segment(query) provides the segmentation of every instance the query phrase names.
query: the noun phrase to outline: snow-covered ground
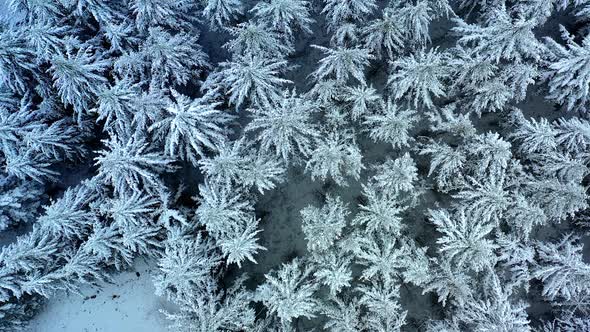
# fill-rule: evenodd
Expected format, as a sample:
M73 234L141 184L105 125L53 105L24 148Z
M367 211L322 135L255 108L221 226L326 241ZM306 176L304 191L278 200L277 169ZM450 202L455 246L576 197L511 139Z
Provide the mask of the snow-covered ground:
M138 259L134 267L127 271L113 275L113 284L104 284L101 289L86 288L82 290L82 296L75 294L61 294L51 297L39 314L35 317L26 331L31 332L125 332L157 332L166 331L167 322L159 310L165 308L172 309L166 299L154 295L154 287L152 283L151 266L142 259Z

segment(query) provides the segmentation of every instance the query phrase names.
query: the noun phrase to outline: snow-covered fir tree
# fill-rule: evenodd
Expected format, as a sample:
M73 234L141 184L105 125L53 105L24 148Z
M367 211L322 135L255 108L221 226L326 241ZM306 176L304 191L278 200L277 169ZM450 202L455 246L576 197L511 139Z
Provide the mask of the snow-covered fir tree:
M148 131L153 132L155 136L164 141L165 151L168 155L189 161L196 165L198 156L203 156L206 149L215 151L219 149L224 142L228 129L221 126L226 126L234 117L216 109L219 103L211 102L206 100L200 99L191 100L187 97L173 90L171 92L174 101L165 108L166 115L164 115L148 128Z
M294 318L302 317L313 318L319 308L319 302L314 298L314 294L317 289L317 284L315 284L309 279L311 272L310 268L303 267L300 261L296 260L289 263L283 264L281 268L275 273L265 275L266 281L256 289L255 299L263 303L268 309L270 313L276 315L281 321L284 324L290 323Z
M570 35L564 27L560 26L562 36L566 43L566 47L548 37L545 39L549 52L550 63L547 69L547 75L549 82L549 94L547 98L555 101L566 106L568 110L581 109L585 110L588 99L588 93L590 82L590 75L587 68L588 55L590 51L590 40L587 35L580 43L575 41L574 36Z
M315 45L313 46L324 53L325 57L319 62L319 66L313 74L313 75L317 80L321 80L327 77L335 78L338 81L344 83L352 77L362 84L365 85L365 78L364 71L369 62L373 57L367 49L338 47L334 49L327 48L322 46Z
M344 177L349 177L355 180L359 180L361 171L364 167L362 163L362 156L360 150L356 144L352 133L339 133L335 131L330 131L325 138L317 140L316 147L311 153L311 157L307 163L305 169L311 173L312 179L317 179L326 180L330 178L339 185L348 185Z
M474 51L481 54L484 57L497 63L501 60L513 60L520 61L526 58L539 59L543 50L543 46L534 35L533 30L537 25L536 19L529 19L522 15L515 17L511 17L510 12L503 6L499 8L490 10L487 14L482 25L474 24L469 24L460 18L454 20L457 25L452 30L460 36L458 44L473 44Z
M395 99L397 100L405 98L415 106L413 107L423 106L430 108L434 108L433 97L445 97L445 89L444 80L448 78L450 73L448 65L446 63L444 54L435 49L432 49L427 52L421 50L416 54L411 54L405 57L399 58L392 62L392 72L388 79L388 83Z
M214 28L222 27L226 27L232 20L236 19L239 15L243 14L243 5L241 0L204 0L205 5L201 14L210 21L209 25Z
M283 60L276 61L264 58L260 54L255 55L250 54L243 56L239 56L231 61L220 63L221 70L210 75L205 83L204 88L216 89L220 86L229 96L229 103L233 105L238 109L248 101L254 105L260 105L268 108L272 102L280 101L281 95L280 86L293 82L279 77L280 72L285 69L287 62Z
M376 1L372 0L365 1L357 0L346 0L342 1L334 0L325 0L325 5L321 13L326 15L328 25L332 30L347 22L354 21L360 21L372 13L377 7Z
M403 47L403 38L404 34L397 15L395 15L394 10L388 8L384 10L382 18L374 20L373 22L363 29L363 35L366 37L364 43L369 50L378 57L381 57L384 49L388 58L393 58L394 54L400 52Z
M419 118L416 116L416 112L412 110L397 109L399 108L393 101L388 100L382 110L382 114L367 116L364 123L370 130L369 135L374 141L391 143L394 148L400 148L408 146L411 140L410 131Z
M273 152L287 162L294 157L309 156L313 149L313 141L319 134L317 127L312 121L313 113L318 110L318 105L312 101L299 95L294 91L284 91L279 103L274 105L257 109L253 109L253 119L247 126L245 130L248 132L255 132L256 136L255 140L260 142L261 150Z
M262 1L255 5L251 10L256 18L266 23L278 32L285 34L288 37L292 37L295 30L300 30L306 33L311 33L310 25L315 21L310 16L310 9L311 3L304 0L271 0L267 1Z
M338 197L327 197L325 204L320 208L309 206L301 211L302 221L302 226L307 242L308 249L312 252L322 253L327 251L341 235L343 230L346 225L349 212L346 207Z
M228 43L224 45L232 54L239 55L249 55L266 54L269 56L278 56L291 53L294 51L290 44L285 42L282 38L280 34L269 29L265 23L261 23L249 21L244 23L241 23L234 27L228 28L229 32L233 38Z
M402 192L409 192L413 190L418 175L416 165L409 153L406 153L398 159L389 159L382 164L376 167L376 173L373 178L376 187L382 192L388 194L396 194Z

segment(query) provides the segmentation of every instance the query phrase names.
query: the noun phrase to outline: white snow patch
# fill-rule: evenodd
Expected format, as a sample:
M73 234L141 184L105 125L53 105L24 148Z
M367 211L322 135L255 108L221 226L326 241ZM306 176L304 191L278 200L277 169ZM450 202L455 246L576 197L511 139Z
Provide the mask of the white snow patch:
M165 332L169 324L160 312L160 309L174 310L166 299L155 295L151 274L152 268L142 259L138 259L133 267L112 277L113 284L104 284L100 289L88 287L81 290L82 295L61 293L50 298L41 311L31 322L27 332L62 332L66 331L87 332L104 332L108 331L129 332L147 331L152 332Z

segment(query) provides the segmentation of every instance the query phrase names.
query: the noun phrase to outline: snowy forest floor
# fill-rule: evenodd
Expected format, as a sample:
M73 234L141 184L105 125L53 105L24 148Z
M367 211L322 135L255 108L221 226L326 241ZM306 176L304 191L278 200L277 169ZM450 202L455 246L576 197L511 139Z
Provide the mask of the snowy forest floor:
M163 309L173 310L165 299L155 295L151 274L152 262L139 258L130 270L114 275L112 283L102 285L100 289L87 287L81 290L81 294L59 294L46 302L42 311L32 321L26 332L62 332L66 331L87 332L132 331L161 332L166 330L168 323L159 311Z

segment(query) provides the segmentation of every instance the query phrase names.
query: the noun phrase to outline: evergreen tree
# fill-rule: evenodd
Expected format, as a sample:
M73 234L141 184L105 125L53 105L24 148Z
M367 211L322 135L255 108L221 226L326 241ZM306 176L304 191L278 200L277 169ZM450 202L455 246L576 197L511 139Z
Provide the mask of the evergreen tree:
M204 156L206 150L217 151L224 142L228 129L221 126L227 127L228 123L233 120L233 116L224 113L216 109L220 104L201 99L191 100L187 97L173 90L170 90L174 101L169 104L165 111L166 113L162 118L150 126L148 130L153 132L158 139L164 141L165 153L172 157L178 157L189 161L196 165L198 156Z
M306 98L297 95L294 89L292 92L284 91L282 97L277 105L262 108L258 110L254 110L253 119L246 127L246 132L257 132L256 141L260 142L261 151L272 151L286 162L288 162L294 157L307 156L313 151L312 146L313 138L319 135L315 126L311 121L313 113L317 110L317 105Z
M406 227L402 222L402 217L400 214L405 211L406 207L402 206L395 197L390 196L377 193L372 187L367 186L363 186L363 195L367 198L367 203L359 206L359 211L353 220L353 224L361 225L365 226L367 232L372 233L378 233L383 231L397 235L401 235L401 231Z
M324 181L330 178L335 181L338 185L347 185L345 177L350 177L357 181L360 177L360 172L364 167L362 163L362 156L359 148L356 143L353 134L345 132L341 134L336 131L330 131L324 139L318 139L316 148L311 152L311 156L306 165L305 170L310 172L313 180L318 178Z
M590 146L590 123L586 120L576 117L568 119L560 118L553 123L556 131L556 140L558 145L562 147L567 151L575 154L586 151L588 146Z
M265 107L269 107L274 102L280 101L281 97L280 86L293 82L277 77L285 67L287 63L286 61L277 61L264 59L258 55L247 55L245 56L239 56L232 61L220 63L221 71L211 74L204 86L205 89L214 88L214 84L220 84L229 96L229 103L234 105L237 109L249 100L254 105L259 105Z
M399 158L393 160L389 159L382 164L376 167L376 174L372 178L376 187L385 194L397 194L401 192L411 192L414 188L415 182L418 176L417 172L418 170L414 161L408 153L406 153Z
M253 55L266 54L268 57L279 56L292 53L294 51L292 46L281 39L280 34L270 30L266 24L250 21L238 24L234 27L228 28L228 32L232 35L233 39L223 46L235 55Z
M496 245L490 239L486 239L494 228L494 225L484 220L470 219L462 209L451 215L448 211L442 210L430 211L431 221L436 225L437 231L444 235L436 241L440 246L440 252L442 253L459 268L466 267L475 271L481 271L489 267L494 266L495 257L494 252Z
M307 33L311 33L310 25L315 21L310 16L310 8L311 4L307 1L303 0L268 0L259 2L251 10L254 14L254 16L279 32L284 34L291 39L294 34L294 30L297 29Z
M397 105L389 99L382 110L382 114L367 116L364 124L369 127L369 137L376 142L385 142L390 143L397 149L409 146L411 140L410 131L419 118L416 116L416 112L412 110L398 109Z
M561 104L565 104L568 110L586 109L586 105L588 101L588 95L590 87L590 72L588 69L588 57L590 50L590 37L586 36L579 44L574 40L574 36L570 35L564 27L560 26L562 37L566 43L566 47L562 45L550 38L545 38L546 45L549 50L549 65L546 73L549 83L549 94L547 98L555 101Z
M379 331L399 331L405 322L407 311L403 311L399 301L400 296L399 291L399 286L392 281L388 280L383 281L379 280L366 285L361 285L357 290L362 294L358 302L366 307L368 311L363 320L364 323L369 329Z
M446 95L444 82L450 75L449 68L446 63L445 54L439 53L436 49L432 49L427 52L421 50L416 54L412 54L408 56L400 58L392 62L392 72L388 80L388 84L396 100L405 98L416 107L423 105L428 108L434 108L433 97L443 97Z
M533 272L534 277L540 279L543 283L543 295L551 299L560 298L564 300L568 300L580 293L587 292L585 285L587 283L589 266L582 260L582 251L583 247L579 242L578 237L567 235L555 243L550 242L548 243L538 242L536 247L539 260Z
M201 297L192 296L190 299L180 301L180 312L169 313L164 311L165 316L172 324L170 328L180 331L186 332L191 331L237 331L251 328L254 324L255 316L255 311L248 305L252 297L251 293L245 290L241 284L241 280L227 290L216 290L212 287L208 287L205 294Z
M461 19L453 19L457 26L452 29L460 36L458 43L461 45L473 45L474 51L488 59L497 63L501 60L514 61L519 61L529 58L537 61L540 60L544 47L536 38L533 32L538 23L535 19L528 19L522 15L513 18L504 6L497 9L490 10L487 15L483 25L469 24Z
M327 22L330 29L334 30L341 25L350 21L360 21L372 13L377 7L376 1L372 0L365 1L359 0L325 0L325 6L321 13L326 15Z
M30 77L35 67L35 52L27 45L25 40L20 36L17 31L6 29L0 26L0 85L5 86L15 92L23 92L27 91Z
M254 263L258 263L253 256L260 250L266 250L265 247L258 245L256 236L262 230L257 230L257 219L252 218L244 225L240 227L244 229L225 232L217 239L217 243L220 247L223 254L227 259L227 265L234 263L237 264L240 269L241 267L241 263L247 260Z
M430 142L423 147L420 152L421 155L427 154L432 155L428 176L432 176L436 171L436 181L438 186L443 192L459 185L457 177L460 179L461 175L467 161L467 157L464 152L458 149L454 149L447 144L435 142Z
M313 275L324 285L329 286L330 294L335 297L339 293L345 288L351 286L351 282L353 281L351 265L352 258L348 257L342 257L342 255L330 253L327 256L323 255L315 255L313 259L317 261L318 268Z
M168 239L162 256L158 262L159 270L154 280L154 284L156 288L156 294L166 296L170 299L190 299L205 291L214 282L213 275L215 270L221 262L221 256L211 241L203 238L201 234L191 236L180 233L175 237Z
M317 289L317 284L313 283L308 279L312 271L308 268L302 267L300 261L295 260L291 262L282 265L281 269L265 275L267 281L258 287L256 291L255 299L263 303L269 310L269 314L276 314L283 324L288 326L294 318L301 317L313 318L319 307L318 301L314 298L314 294Z
M368 115L370 111L380 105L382 101L380 97L372 86L360 85L353 87L348 87L346 90L345 101L351 104L351 116L353 120L357 120L363 116Z
M126 141L113 136L110 140L103 141L107 148L107 150L98 151L98 156L95 158L96 164L99 168L97 177L106 183L114 187L116 192L122 192L128 189L132 189L137 190L143 187L149 191L161 192L164 186L158 175L161 172L166 172L175 169L172 165L173 160L169 159L153 150L150 146L140 139L131 138Z
M40 200L43 196L43 192L42 187L35 183L29 182L20 182L15 178L8 176L0 175L0 186L1 190L0 199L0 233L9 227L32 223L36 218L40 212Z
M487 280L491 284L486 287L491 293L488 298L481 300L470 302L458 312L458 320L464 322L476 331L484 331L488 330L525 332L530 331L529 322L526 309L528 305L522 301L517 302L510 299L510 292L502 287L499 279L495 274Z
M327 251L333 246L335 241L342 235L342 232L347 223L346 219L349 213L348 210L339 197L327 197L326 202L320 209L313 206L309 206L300 211L303 221L302 227L307 241L308 249L312 252L322 253Z
M324 328L331 332L353 332L361 330L360 309L357 299L353 299L348 303L345 302L337 298L336 298L322 308L322 314L328 317L328 322L324 324Z
M388 58L393 58L394 54L399 53L403 47L403 30L400 25L398 18L393 9L389 8L386 8L383 13L383 19L377 19L363 29L365 47L373 53L376 57L381 58L383 48L387 53Z
M206 0L205 2L206 6L204 8L202 12L203 16L209 20L209 25L215 29L219 27L225 27L232 21L238 17L238 16L243 14L243 4L241 0Z
M151 79L150 84L155 87L163 88L169 83L174 83L179 85L183 85L187 84L194 73L210 66L208 57L198 44L197 40L199 35L194 32L190 34L182 32L173 35L159 27L149 28L149 34L147 38L140 48L140 57L144 65L149 71Z
M108 68L110 61L101 59L96 50L93 50L89 47L82 47L77 50L67 49L65 53L61 52L52 57L50 70L54 83L62 102L67 105L72 105L80 121L83 113L88 109L93 99L98 93L100 88L106 84L107 80L100 74Z
M406 39L414 43L423 47L430 42L429 31L429 26L432 19L433 10L430 7L430 1L417 1L415 5L410 2L400 8L396 8L396 20L404 33Z
M335 77L336 80L346 84L351 76L364 85L366 85L364 71L373 57L367 49L338 47L335 49L330 49L322 46L312 45L312 47L320 50L326 55L319 63L320 65L312 75L319 81L328 77Z

